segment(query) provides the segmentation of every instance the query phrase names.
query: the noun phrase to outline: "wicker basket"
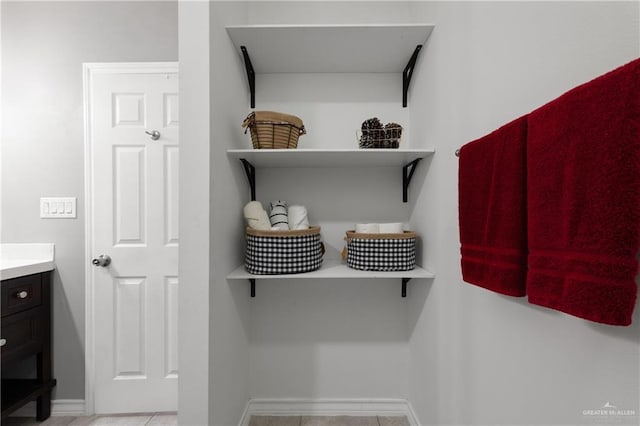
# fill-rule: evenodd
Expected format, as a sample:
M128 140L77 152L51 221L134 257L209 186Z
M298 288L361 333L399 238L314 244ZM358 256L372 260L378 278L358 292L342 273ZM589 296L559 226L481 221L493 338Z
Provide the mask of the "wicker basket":
M359 130L356 132L360 148L365 149L398 149L401 139L403 127L396 127L385 129L377 129Z
M416 245L417 237L416 233L409 231L402 233L377 234L361 233L357 233L353 231L347 231L347 264L350 268L371 271L402 271L415 269L416 263Z
M254 111L243 121L242 126L245 130L250 129L252 142L254 149L292 149L297 148L298 138L306 133L302 120L296 116L270 111Z
M315 226L305 230L279 231L268 231L256 230L250 227L246 227L246 236L247 242L245 256L245 269L252 274L270 275L303 273L319 269L322 264L323 249L320 236L320 227Z

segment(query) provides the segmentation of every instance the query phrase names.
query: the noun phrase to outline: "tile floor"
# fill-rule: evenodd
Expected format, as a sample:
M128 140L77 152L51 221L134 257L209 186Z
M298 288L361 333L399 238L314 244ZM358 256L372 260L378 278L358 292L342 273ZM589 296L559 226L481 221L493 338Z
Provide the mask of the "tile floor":
M32 417L10 417L2 422L3 426L107 426L113 425L130 426L178 426L176 413L152 413L148 414L77 417L53 416L40 424ZM411 426L405 416L373 416L369 417L363 416L252 416L248 426Z
M372 416L370 417L362 416L265 416L252 416L248 426L411 426L405 416Z
M174 426L178 425L176 413L149 413L147 414L123 415L95 416L72 417L62 416L52 416L43 422L37 422L34 417L10 417L2 421L2 426L34 426L38 425L47 426L108 426L112 425L131 426L151 426L170 425Z

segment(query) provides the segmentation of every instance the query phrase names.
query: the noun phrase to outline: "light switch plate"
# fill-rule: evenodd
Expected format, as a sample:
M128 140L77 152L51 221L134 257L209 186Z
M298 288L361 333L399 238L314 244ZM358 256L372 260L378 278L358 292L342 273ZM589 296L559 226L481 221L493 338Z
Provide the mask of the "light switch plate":
M76 197L42 197L40 200L40 218L77 218L76 204L77 205Z

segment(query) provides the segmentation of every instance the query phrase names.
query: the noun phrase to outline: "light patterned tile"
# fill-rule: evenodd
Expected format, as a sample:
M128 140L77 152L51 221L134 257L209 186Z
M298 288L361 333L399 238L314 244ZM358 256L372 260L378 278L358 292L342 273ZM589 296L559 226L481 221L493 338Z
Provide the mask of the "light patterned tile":
M38 422L34 417L10 417L2 421L3 426L61 426L66 426L70 424L76 419L76 417L68 416L51 416L42 422Z
M114 425L123 426L144 426L151 420L152 416L150 415L121 415L117 416L99 416L87 425L96 426L116 426Z
M69 426L87 426L89 425L100 416L94 415L91 416L83 416L74 418L74 419L70 424L69 422Z
M39 425L44 426L67 426L71 424L76 418L77 417L69 416L51 416L43 422L39 423Z
M158 426L162 425L167 426L173 426L178 424L177 414L155 414L147 424L147 426Z
M302 416L300 425L303 426L379 426L379 424L376 417L354 416Z
M378 416L378 419L380 426L411 426L406 416Z
M35 420L35 417L9 417L2 420L2 426L26 426L37 425L40 423Z
M249 426L300 426L300 416L251 416Z

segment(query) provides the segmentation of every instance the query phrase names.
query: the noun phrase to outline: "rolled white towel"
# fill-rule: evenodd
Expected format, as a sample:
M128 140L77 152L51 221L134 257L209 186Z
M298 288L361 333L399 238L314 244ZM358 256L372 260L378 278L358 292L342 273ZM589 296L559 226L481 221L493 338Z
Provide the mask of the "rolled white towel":
M309 229L309 223L307 210L305 206L297 205L293 205L288 207L288 224L290 230L304 230Z
M355 227L355 232L358 233L380 233L379 225L376 223L369 223L365 224L356 224Z
M271 229L284 230L289 230L287 210L287 205L285 201L278 200L271 202L271 210L269 215L269 219L271 224Z
M261 230L268 230L272 227L268 216L262 205L259 201L251 201L245 205L244 210L244 216L247 222L248 226L254 229Z
M402 233L404 232L403 227L403 223L380 223L379 225L379 229L380 233Z

